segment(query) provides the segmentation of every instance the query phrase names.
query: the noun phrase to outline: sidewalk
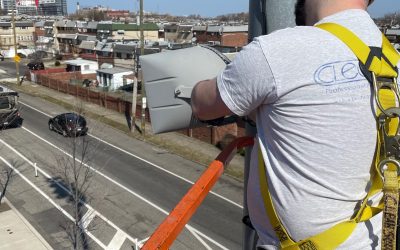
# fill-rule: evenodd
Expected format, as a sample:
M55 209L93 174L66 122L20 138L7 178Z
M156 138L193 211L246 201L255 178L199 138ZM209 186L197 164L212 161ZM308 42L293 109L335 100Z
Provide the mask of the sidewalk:
M62 106L71 110L74 108L74 104L84 103L85 115L90 118L97 120L124 132L129 135L137 139L145 141L156 145L182 157L199 163L207 167L221 151L213 145L201 141L184 135L179 133L173 132L156 135L152 134L150 124L146 124L146 135L142 136L139 132L130 133L127 124L126 117L122 114L112 110L107 109L95 104L83 101L77 98L37 84L25 80L21 86L17 86L14 79L1 80L14 89L29 95L40 97L48 101ZM244 157L237 154L232 160L225 172L229 176L241 181L243 180L244 164ZM140 128L140 119L135 122Z
M53 249L25 218L16 210L14 206L5 199L4 198L0 207L0 249L5 250L44 250Z

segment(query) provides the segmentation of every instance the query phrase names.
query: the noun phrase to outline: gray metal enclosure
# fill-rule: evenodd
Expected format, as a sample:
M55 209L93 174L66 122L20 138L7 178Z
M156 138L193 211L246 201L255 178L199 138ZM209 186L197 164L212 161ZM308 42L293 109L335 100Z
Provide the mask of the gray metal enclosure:
M194 47L164 52L156 54L146 55L141 57L141 63L145 85L152 127L154 133L160 133L178 130L188 128L192 128L204 125L193 117L190 102L190 98L193 87L199 81L216 77L226 67L226 62L222 55L211 49L199 46Z

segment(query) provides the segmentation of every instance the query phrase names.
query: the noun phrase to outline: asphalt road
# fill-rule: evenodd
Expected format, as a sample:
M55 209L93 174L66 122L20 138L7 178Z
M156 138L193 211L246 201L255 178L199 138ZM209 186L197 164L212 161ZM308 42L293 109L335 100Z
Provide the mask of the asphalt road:
M132 249L132 246L140 246L162 221L166 215L179 201L205 168L148 144L135 140L107 126L93 121L89 121L90 135L75 140L50 131L47 124L49 117L65 111L60 107L37 98L21 94L23 127L2 131L0 137L0 153L4 164L10 163L20 172L10 186L8 198L16 206L55 249L69 248L67 236L62 227L68 220L68 214L72 214L72 208L68 200L68 196L61 183L62 164L71 161L67 154L72 154L75 144L77 157L86 164L81 171L89 167L95 170L85 197L87 205L84 211L89 227L96 230L89 230L91 249L104 249L108 246L112 249ZM223 177L208 196L185 229L174 243L171 249L241 249L242 241L242 184L228 178ZM82 157L84 141L89 143L88 153ZM35 177L34 163L39 168L38 177Z
M3 61L0 61L0 74L2 77L3 78L8 78L6 77L15 78L16 76L16 66L14 61L8 58ZM20 76L24 75L24 74L27 69L26 64L28 63L27 59L22 59L20 63L19 64L19 72Z

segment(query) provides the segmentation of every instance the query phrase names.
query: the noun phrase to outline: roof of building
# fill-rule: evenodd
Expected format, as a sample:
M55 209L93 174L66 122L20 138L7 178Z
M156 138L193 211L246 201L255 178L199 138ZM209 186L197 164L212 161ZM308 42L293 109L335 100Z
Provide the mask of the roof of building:
M248 32L248 25L240 25L238 26L223 26L223 32L226 33L243 32Z
M164 30L172 30L176 31L178 29L178 25L174 23L169 23L171 24L164 24Z
M58 38L67 39L73 39L73 40L77 38L77 34L66 34L60 33L62 34L58 33L56 37Z
M178 32L191 32L193 27L192 25L179 25Z
M206 31L207 30L207 26L193 26L193 31Z
M45 22L46 21L37 21L39 22L35 22L34 26L37 27L44 27L45 25L44 26Z
M60 21L56 21L55 24L56 27L64 27L75 28L77 24L76 23L75 21L66 20L62 20Z
M386 35L393 35L400 36L400 29L387 29L386 31Z
M97 29L98 22L90 21L89 23L88 21L87 28L88 29Z
M112 52L113 50L113 45L112 43L108 43L98 42L95 48L95 50L100 51L108 52Z
M81 28L87 28L87 22L77 21L76 23L76 27Z
M223 28L222 26L208 26L207 28L207 32L221 32Z
M77 35L76 39L80 41L86 41L88 37L88 35L82 34L77 34Z
M95 49L96 43L95 41L82 41L82 42L79 46L80 49L84 49L93 50Z
M45 21L44 26L47 27L52 27L54 25L54 21Z
M107 30L116 31L120 30L131 31L139 31L140 29L140 25L134 24L115 23L109 24L111 23L98 23L97 28L99 30ZM152 30L159 30L157 24L153 23L147 23L143 24L143 29L147 31Z
M16 22L15 25L17 27L34 27L34 23L31 21L25 21L23 22Z
M11 27L11 22L0 22L0 27Z
M114 52L127 53L134 53L135 49L137 46L130 44L115 44L114 51Z
M114 68L110 68L100 69L96 71L100 73L110 74L125 73L132 74L133 72L133 70L132 69L117 67L112 67Z
M76 59L72 60L69 60L65 61L65 64L73 65L78 66L87 64L96 65L97 65L97 62L95 61L80 59Z
M96 36L88 35L87 37L87 41L97 41L97 40Z

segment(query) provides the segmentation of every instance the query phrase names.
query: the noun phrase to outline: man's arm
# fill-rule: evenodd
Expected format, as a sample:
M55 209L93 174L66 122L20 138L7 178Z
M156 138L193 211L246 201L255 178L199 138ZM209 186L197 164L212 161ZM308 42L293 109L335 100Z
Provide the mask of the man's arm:
M202 81L196 84L192 92L191 97L191 103L192 109L194 116L201 120L211 120L233 114L229 108L225 104L220 95L215 77L214 79Z

